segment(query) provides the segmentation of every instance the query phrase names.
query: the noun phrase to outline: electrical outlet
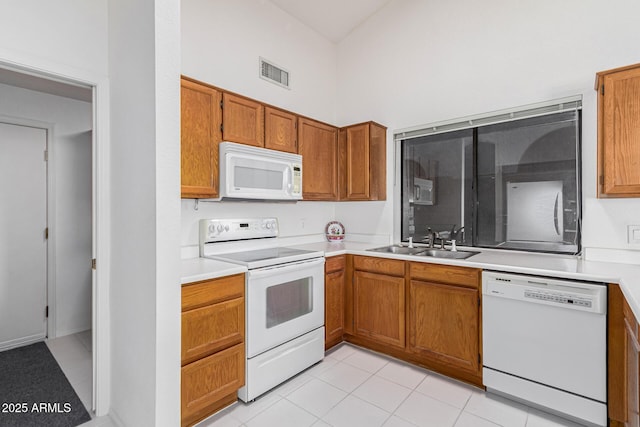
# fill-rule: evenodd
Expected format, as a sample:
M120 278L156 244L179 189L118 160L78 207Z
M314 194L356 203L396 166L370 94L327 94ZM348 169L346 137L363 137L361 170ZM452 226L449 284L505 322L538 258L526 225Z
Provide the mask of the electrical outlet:
M627 225L628 239L628 243L631 244L640 244L640 225Z

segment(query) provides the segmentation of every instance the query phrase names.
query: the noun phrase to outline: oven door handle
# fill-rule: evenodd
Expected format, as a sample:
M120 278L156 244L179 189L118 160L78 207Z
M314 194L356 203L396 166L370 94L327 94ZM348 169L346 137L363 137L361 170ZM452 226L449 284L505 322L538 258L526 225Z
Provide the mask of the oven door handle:
M249 275L253 278L257 278L266 276L274 274L277 270L277 273L283 273L305 269L323 265L325 261L323 257L318 258L290 263L283 264L261 268L249 271Z

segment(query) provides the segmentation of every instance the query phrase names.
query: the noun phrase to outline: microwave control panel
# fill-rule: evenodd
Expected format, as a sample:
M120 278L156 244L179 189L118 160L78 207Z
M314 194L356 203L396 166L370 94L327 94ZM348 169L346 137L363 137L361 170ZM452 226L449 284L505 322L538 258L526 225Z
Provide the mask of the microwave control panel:
M301 166L296 164L292 166L293 172L293 194L301 194L301 183L302 179L301 170Z
M200 220L200 244L213 242L228 241L270 237L277 237L278 233L278 222L277 218L270 217L266 218L240 219L206 219Z

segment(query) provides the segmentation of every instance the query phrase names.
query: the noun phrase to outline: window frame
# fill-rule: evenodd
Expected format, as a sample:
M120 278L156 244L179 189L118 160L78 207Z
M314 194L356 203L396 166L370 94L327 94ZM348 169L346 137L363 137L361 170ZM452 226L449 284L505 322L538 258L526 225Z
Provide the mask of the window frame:
M403 201L404 184L403 179L403 142L426 136L449 133L470 128L473 132L473 162L472 166L473 174L473 188L472 195L474 208L472 214L473 233L470 248L497 250L520 251L538 253L549 253L565 255L580 255L582 250L582 216L583 212L582 199L582 95L569 97L497 111L397 130L394 133L394 186L397 190L394 194L394 222L393 239L397 242L402 241ZM575 182L576 182L576 211L577 215L575 251L571 245L571 251L559 250L505 247L478 245L477 213L478 193L477 179L478 139L478 128L490 125L555 114L574 110L577 114Z

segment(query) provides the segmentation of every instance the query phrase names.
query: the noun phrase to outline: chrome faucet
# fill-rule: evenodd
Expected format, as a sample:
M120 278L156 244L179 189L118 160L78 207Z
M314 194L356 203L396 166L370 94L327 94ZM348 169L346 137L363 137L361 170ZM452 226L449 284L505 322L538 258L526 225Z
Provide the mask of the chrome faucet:
M435 239L438 238L439 238L439 233L432 230L430 226L429 228L428 226L427 231L429 239L429 248L434 248Z
M411 235L408 240L408 248L414 248L413 239L413 238Z

